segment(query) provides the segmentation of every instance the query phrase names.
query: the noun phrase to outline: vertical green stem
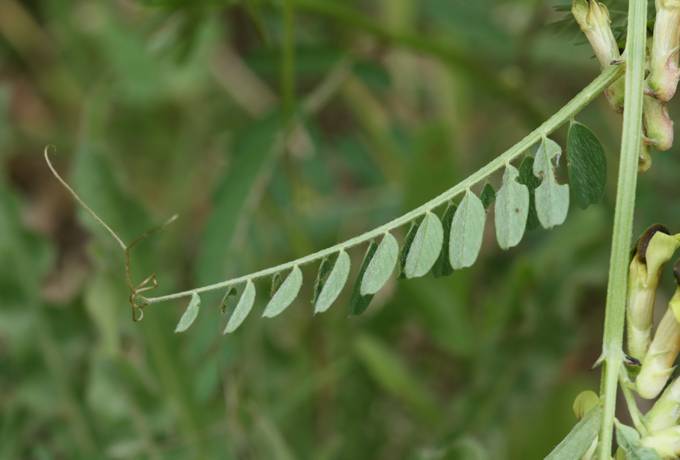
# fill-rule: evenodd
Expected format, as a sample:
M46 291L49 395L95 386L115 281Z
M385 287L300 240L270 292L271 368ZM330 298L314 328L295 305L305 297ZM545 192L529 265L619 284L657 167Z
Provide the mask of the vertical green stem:
M623 352L622 348L627 291L627 271L635 202L638 158L642 140L642 113L645 55L647 0L629 0L627 40L625 55L626 65L624 117L613 232L606 306L603 345L604 364L602 373L601 394L604 406L600 437L599 460L607 460L611 458L612 437L616 403L618 374L622 364Z

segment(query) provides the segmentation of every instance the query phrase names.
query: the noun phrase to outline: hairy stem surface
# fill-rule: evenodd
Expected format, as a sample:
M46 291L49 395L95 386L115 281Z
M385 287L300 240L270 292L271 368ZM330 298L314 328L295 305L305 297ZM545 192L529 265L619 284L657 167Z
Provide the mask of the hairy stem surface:
M624 111L621 150L618 179L606 304L603 344L604 363L601 384L601 397L603 401L603 414L600 436L599 460L609 460L611 455L613 427L616 405L618 375L622 365L623 353L622 349L627 287L627 273L634 212L638 161L642 138L642 117L647 5L647 0L629 0L629 6L627 40L625 56L626 64Z

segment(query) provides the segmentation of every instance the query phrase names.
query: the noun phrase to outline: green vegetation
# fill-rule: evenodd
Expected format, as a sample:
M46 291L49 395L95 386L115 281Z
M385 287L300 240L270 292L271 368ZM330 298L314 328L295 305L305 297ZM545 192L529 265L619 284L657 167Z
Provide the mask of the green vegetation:
M4 0L0 5L0 256L0 281L0 458L526 459L531 458L610 458L611 435L628 458L654 458L676 452L678 396L666 342L677 337L675 281L650 239L639 246L629 267L631 236L659 220L678 232L678 157L672 149L672 99L678 77L670 63L678 10L662 0L649 12L645 1L609 1L613 32L602 5L583 0L574 1L574 15L594 49L585 44L567 4L536 1L367 0L152 0L108 3ZM634 363L622 350L626 302L637 306L640 346ZM81 207L45 167L41 153L48 143L55 168L101 219ZM668 305L662 334L653 334L653 297ZM598 388L597 358L604 365L600 397L581 390ZM651 75L645 75L645 41L650 33ZM637 406L637 394L660 399ZM627 404L615 407L619 388Z

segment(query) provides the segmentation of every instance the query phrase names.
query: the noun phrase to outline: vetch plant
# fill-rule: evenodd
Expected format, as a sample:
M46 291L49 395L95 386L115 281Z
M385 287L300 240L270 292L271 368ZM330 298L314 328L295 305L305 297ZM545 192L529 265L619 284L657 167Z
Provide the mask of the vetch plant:
M174 293L152 296L148 293L159 285L154 274L135 284L130 274L132 247L168 223L127 244L76 193L53 168L46 148L44 157L54 175L95 220L109 232L123 252L133 319L141 320L147 307L182 298L188 302L174 332L186 332L201 312L201 295L210 292L223 292L220 310L231 311L223 333L233 333L248 319L258 298L265 297L255 282L271 279L271 293L261 316L268 318L279 316L297 300L306 281L303 268L310 265L317 269L311 301L314 313L323 313L336 304L344 291L349 293L349 313L361 314L395 274L406 280L426 276L445 276L474 265L481 251L485 228L493 224L498 245L504 250L518 246L526 230L540 226L547 230L565 223L571 203L585 208L602 200L608 170L603 148L593 131L575 119L580 111L604 92L615 111L624 111L602 351L602 381L600 394L582 393L574 404L578 424L546 458L557 459L611 459L614 431L620 453L627 458L660 458L680 455L680 384L675 380L662 392L673 372L673 363L680 349L680 296L677 292L661 322L654 333L653 309L660 278L680 243L680 237L661 226L652 226L640 239L631 258L631 236L638 174L652 166L649 150L668 150L672 144L672 122L665 107L678 83L679 8L677 2L657 0L653 34L648 38L647 1L630 0L624 49L622 53L612 31L607 6L594 0L573 0L572 13L585 34L603 71L559 110L513 146L457 184L418 207L378 227L327 248L256 272ZM634 427L628 427L615 419L617 392L622 390ZM636 405L634 392L649 400L660 396L648 414L642 414ZM362 262L356 269L352 288L348 290L354 249L364 250ZM566 150L552 138L557 130L568 124ZM569 173L567 182L559 171L564 165ZM627 346L624 354L623 337L627 320ZM494 178L502 184L496 192L492 185ZM640 365L637 376L627 370ZM647 41L651 39L651 54L647 56Z

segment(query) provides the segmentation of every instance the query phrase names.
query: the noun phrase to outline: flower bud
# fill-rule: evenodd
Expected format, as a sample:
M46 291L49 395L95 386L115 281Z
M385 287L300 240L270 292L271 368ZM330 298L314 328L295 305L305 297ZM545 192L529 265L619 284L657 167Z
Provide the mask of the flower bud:
M613 62L620 59L620 52L610 26L610 22L609 13L607 7L603 4L593 0L574 0L572 3L572 13L580 27L586 36L602 68L608 67Z
M637 390L641 397L648 399L653 399L659 394L666 384L674 369L673 365L680 351L680 324L676 318L672 305L669 305L657 329L636 380ZM680 384L675 392L665 392L663 396L675 401L680 395ZM680 289L678 289L672 299L671 304L680 304Z
M615 111L619 113L623 112L624 103L625 87L625 77L623 76L615 80L604 92L605 95L610 105Z
M657 151L665 151L671 149L673 142L673 122L668 113L666 103L659 100L651 96L645 95L644 100L643 122L646 136L646 142L654 147Z
M651 168L652 164L652 159L650 154L648 145L643 141L640 150L640 154L638 160L638 172L642 173L647 172Z
M675 426L642 438L641 442L642 446L654 449L662 458L676 458L680 453L680 426Z
M587 38L602 68L606 68L614 62L619 61L621 57L618 45L611 29L609 13L605 5L594 0L572 0L572 14ZM625 88L625 80L622 76L605 90L605 94L611 106L618 112L623 111Z
M678 50L680 35L680 0L656 0L656 15L650 57L650 73L648 79L648 85L654 96L662 101L668 101L674 96L680 75L680 71L678 67Z
M599 396L594 392L590 390L586 390L578 394L573 403L572 408L575 415L578 419L582 419L588 412L599 404Z
M656 402L652 408L645 417L645 424L650 433L655 433L676 425L680 417L680 379L676 378L664 391L660 398ZM680 308L680 286L672 299L667 313L664 320L668 314L674 315L674 309Z
M667 229L660 225L653 225L642 236L638 242L635 254L630 264L627 313L628 354L639 361L643 362L649 346L651 336L653 308L658 284L662 267L670 259L680 243L678 237L669 235Z
M645 417L645 425L650 433L656 433L676 425L680 416L680 380L676 379L666 389Z

